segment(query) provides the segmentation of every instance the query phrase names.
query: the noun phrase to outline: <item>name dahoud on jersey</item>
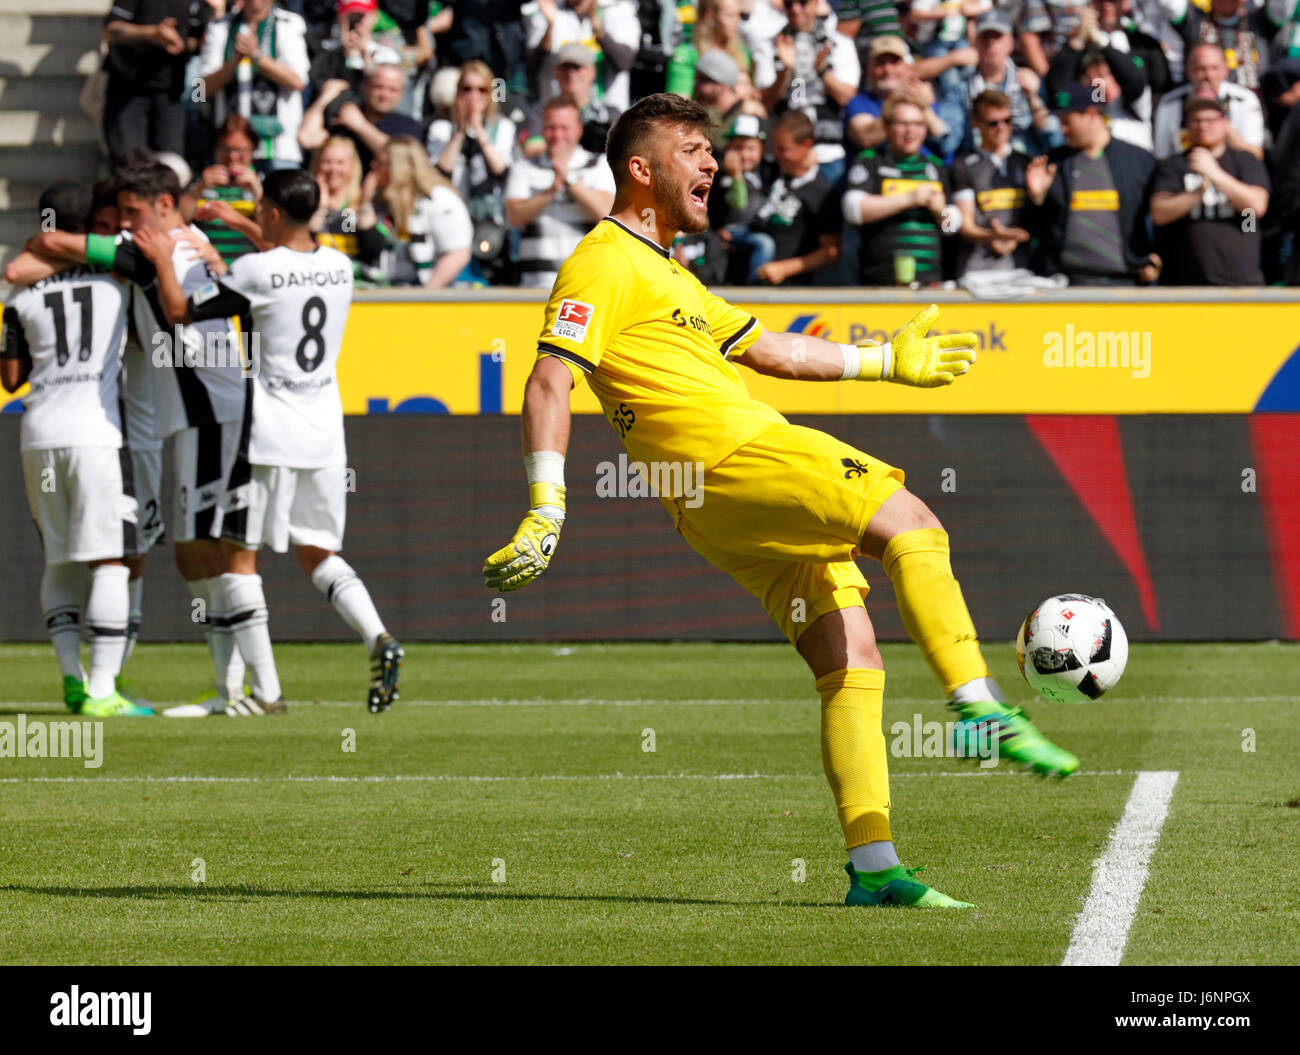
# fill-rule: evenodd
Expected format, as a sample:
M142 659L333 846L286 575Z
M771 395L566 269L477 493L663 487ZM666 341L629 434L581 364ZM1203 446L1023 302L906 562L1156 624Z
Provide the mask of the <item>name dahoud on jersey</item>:
M332 271L305 271L273 272L267 276L271 290L303 286L322 287L332 285L351 285L352 275L351 270L340 269Z

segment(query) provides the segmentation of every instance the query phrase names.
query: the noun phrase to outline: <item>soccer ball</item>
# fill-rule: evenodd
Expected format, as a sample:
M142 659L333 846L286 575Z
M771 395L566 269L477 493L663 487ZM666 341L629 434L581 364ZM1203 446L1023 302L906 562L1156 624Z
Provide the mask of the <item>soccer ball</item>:
M1025 620L1016 638L1017 656L1021 671L1029 685L1042 696L1061 703L1086 703L1101 696L1118 682L1125 669L1128 653L1128 640L1121 623L1104 600L1081 594L1064 594L1049 598L1036 607Z

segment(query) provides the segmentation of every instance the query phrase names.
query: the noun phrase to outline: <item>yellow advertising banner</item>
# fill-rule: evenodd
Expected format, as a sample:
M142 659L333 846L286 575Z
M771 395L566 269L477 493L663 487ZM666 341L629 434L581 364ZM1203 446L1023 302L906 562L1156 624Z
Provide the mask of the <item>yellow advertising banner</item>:
M741 370L751 393L786 414L815 413L1248 413L1254 411L1300 411L1300 302L1276 299L1199 301L1069 301L983 302L943 295L937 332L973 331L979 339L979 359L971 372L947 388L922 390L887 384L785 382ZM339 365L341 396L346 413L519 413L525 380L534 361L543 311L541 300L382 300L363 297L352 306ZM926 302L903 292L898 300L853 302L840 299L751 303L738 296L731 301L754 314L769 330L805 333L844 343L890 339ZM573 405L577 413L601 412L585 384L575 391ZM24 388L11 398L2 412L19 412Z
M765 378L741 368L752 395L787 413L1245 413L1257 410L1300 410L1300 302L1082 302L994 303L970 302L942 304L937 332L973 330L980 340L979 360L970 373L948 388L923 390L885 384L822 384ZM541 303L361 302L353 305L340 365L341 391L346 412L518 413L525 379L533 363L542 315ZM754 313L767 329L812 334L840 342L887 340L924 305L917 303L747 303L738 298L732 302ZM596 413L600 408L585 385L574 394L574 411Z

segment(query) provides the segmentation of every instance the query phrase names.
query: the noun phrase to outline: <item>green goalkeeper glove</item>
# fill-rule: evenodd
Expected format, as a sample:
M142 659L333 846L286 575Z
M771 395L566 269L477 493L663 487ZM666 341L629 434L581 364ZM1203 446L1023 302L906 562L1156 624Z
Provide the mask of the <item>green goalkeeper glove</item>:
M555 551L564 518L565 488L547 483L536 483L530 486L531 509L508 544L488 557L483 566L485 584L502 592L513 591L531 583L546 570Z
M885 380L917 387L937 387L950 384L959 376L967 372L976 359L977 336L973 333L956 333L930 337L924 336L938 317L939 308L931 304L902 328L888 345L868 343L859 345L861 359L857 378L861 380Z

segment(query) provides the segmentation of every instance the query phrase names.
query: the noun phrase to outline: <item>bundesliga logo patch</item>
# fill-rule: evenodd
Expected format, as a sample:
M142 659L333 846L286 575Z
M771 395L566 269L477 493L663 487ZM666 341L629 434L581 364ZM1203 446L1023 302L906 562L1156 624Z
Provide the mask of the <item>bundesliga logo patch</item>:
M552 331L555 336L579 342L584 341L594 309L591 305L574 300L566 299L561 302Z

